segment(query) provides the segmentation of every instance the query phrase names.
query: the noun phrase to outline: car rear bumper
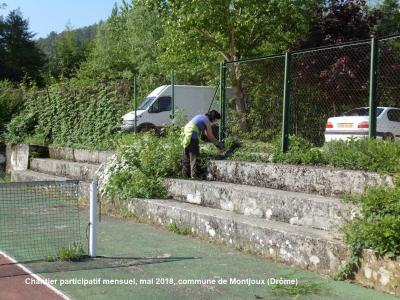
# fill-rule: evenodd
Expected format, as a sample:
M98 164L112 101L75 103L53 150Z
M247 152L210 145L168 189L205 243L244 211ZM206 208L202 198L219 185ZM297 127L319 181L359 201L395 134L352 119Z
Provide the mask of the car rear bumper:
M345 141L349 139L356 139L368 137L369 132L367 130L365 131L345 131L347 132L339 131L333 131L325 132L325 142L327 142L335 140L343 140ZM384 133L380 132L377 132L377 137L382 137Z

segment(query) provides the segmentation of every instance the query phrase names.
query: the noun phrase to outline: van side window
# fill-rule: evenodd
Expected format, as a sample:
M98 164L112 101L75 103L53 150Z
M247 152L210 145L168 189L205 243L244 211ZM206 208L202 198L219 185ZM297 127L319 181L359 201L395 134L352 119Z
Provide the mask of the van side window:
M387 114L389 120L392 121L396 122L400 122L400 110L391 109L393 110L389 110Z
M157 113L171 110L171 97L160 97L153 103L153 107L152 111L153 113Z

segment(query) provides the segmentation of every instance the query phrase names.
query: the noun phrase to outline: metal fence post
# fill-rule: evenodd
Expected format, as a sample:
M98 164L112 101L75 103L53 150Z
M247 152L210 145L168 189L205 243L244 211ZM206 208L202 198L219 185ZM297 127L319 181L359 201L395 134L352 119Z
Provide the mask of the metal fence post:
M291 55L288 51L285 54L285 63L284 80L283 103L282 129L282 147L281 149L283 153L287 152L289 149L289 124L290 102L290 83L291 67L290 69L291 61Z
M174 119L175 115L175 73L173 69L171 72L171 118Z
M135 107L134 115L135 119L134 120L134 131L136 134L137 130L137 94L136 96L137 90L137 86L136 75L134 75L133 81L134 79L133 85L134 103L134 109Z
M377 86L377 79L378 73L377 75L378 53L378 41L374 36L371 40L370 68L370 75L369 98L369 138L376 138L376 117L377 119L376 110L376 100L377 92L376 94Z
M97 201L98 183L94 180L90 185L90 217L89 230L90 228L89 235L89 256L93 258L96 257L96 251L97 229L96 219L97 207Z
M224 62L220 64L220 108L221 118L219 132L219 142L223 142L225 138L226 118L226 89L226 62Z

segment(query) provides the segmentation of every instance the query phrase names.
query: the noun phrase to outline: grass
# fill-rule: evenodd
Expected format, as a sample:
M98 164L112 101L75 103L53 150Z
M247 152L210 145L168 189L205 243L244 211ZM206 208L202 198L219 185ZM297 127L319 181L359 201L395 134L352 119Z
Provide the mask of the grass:
M0 171L0 183L12 182L11 181L11 175L5 173Z
M275 296L290 296L294 298L296 298L300 296L305 296L316 295L324 293L324 294L329 290L326 286L325 288L322 282L304 282L304 283L296 285L279 284L275 285L272 286L272 294Z
M174 222L170 224L167 227L168 230L177 234L183 235L187 235L191 234L191 229L188 227L183 226L179 226Z
M82 244L80 243L73 243L72 245L68 247L61 247L57 255L57 260L64 261L79 261L86 257L84 248Z

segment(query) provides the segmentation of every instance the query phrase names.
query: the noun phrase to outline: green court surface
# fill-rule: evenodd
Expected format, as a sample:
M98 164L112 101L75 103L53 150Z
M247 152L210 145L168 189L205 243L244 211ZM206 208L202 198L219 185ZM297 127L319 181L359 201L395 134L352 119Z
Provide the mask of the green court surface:
M222 245L216 245L188 236L182 236L154 226L104 216L98 228L98 253L101 257L95 259L72 263L62 262L36 262L25 265L44 278L53 280L54 286L73 299L227 299L372 299L398 299L388 295L347 282L339 282L317 274L291 268L283 264L275 263L269 260L243 253ZM299 285L270 285L261 281L270 278L297 279ZM187 283L178 280L206 280L211 280L200 284L180 284ZM248 285L246 281L228 282L235 279L252 279L255 285ZM82 279L91 280L84 286ZM110 280L125 280L131 281L112 282ZM227 279L227 284L220 282Z
M78 182L65 182L61 184L44 182L40 183L12 183L0 184L0 250L11 256L16 260L20 262L34 260L41 260L47 257L56 256L61 247L69 247L72 243L81 243L84 239L84 230L80 223L78 201Z

